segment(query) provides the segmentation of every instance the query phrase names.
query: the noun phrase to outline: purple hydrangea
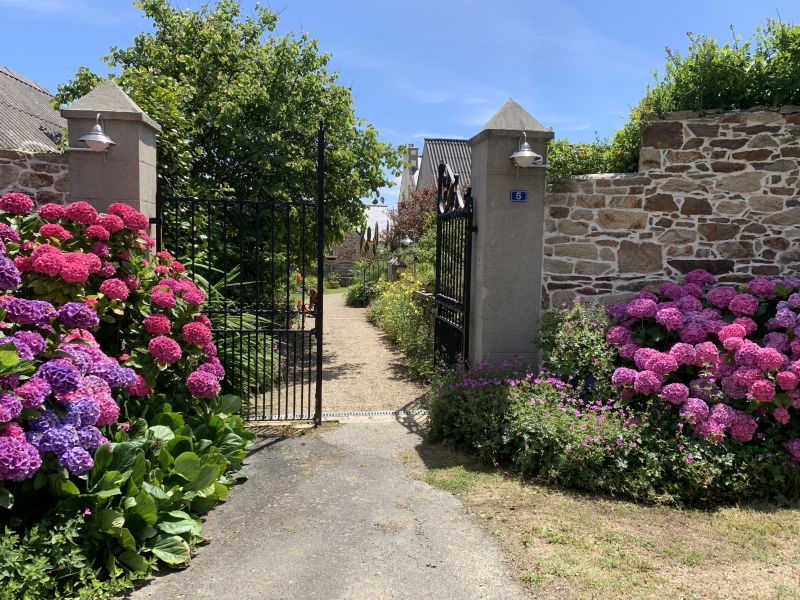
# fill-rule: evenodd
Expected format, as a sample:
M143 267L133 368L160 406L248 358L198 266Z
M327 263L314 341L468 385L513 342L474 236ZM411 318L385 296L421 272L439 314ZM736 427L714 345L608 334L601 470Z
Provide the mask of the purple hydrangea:
M797 322L797 314L792 311L788 309L781 309L776 312L775 318L778 324L782 327L788 329L794 328Z
M747 396L748 388L737 383L734 377L728 376L730 377L723 377L721 381L721 388L723 393L728 397L735 400L742 400Z
M737 411L727 404L723 403L717 403L711 409L709 419L720 424L727 428L732 426L736 419Z
M14 228L9 226L5 224L0 224L0 238L4 241L19 242L21 239L20 234Z
M737 292L735 288L728 286L722 286L710 290L707 295L708 302L717 308L724 309L728 308L731 301L737 294Z
M756 296L771 297L775 295L773 283L764 278L754 278L748 284L748 292Z
M55 393L64 394L77 390L81 380L81 374L69 361L62 359L55 359L42 364L37 371L36 375L49 383Z
M639 346L633 342L629 342L620 347L619 353L621 357L626 359L633 360L636 352L639 350Z
M696 284L692 283L686 283L683 287L684 295L693 297L697 299L703 297L703 291L701 287Z
M689 397L689 389L683 383L672 383L663 387L661 392L663 399L674 405L679 405L684 403Z
M15 290L20 285L21 281L20 272L12 261L3 255L0 255L0 289L5 290Z
M6 320L15 323L22 325L34 325L41 326L49 324L51 318L55 316L56 312L54 307L49 302L38 300L29 300L22 298L11 298L4 303L2 307L6 310Z
M758 362L759 351L760 349L758 345L752 342L746 340L734 354L734 359L737 365L748 367L756 366Z
M24 330L15 333L12 337L13 337L22 341L26 344L34 355L38 354L44 351L46 347L46 342L42 335L36 332Z
M628 305L624 303L613 303L606 306L606 314L612 319L616 321L623 320L627 314L626 310Z
M97 427L90 426L79 429L77 433L80 445L82 448L90 452L95 452L100 445L108 442Z
M697 398L688 398L684 404L680 414L685 420L692 424L703 422L708 418L709 412L709 407L704 400Z
M704 269L696 269L689 272L685 275L684 281L689 284L693 284L703 288L714 284L716 281L713 275Z
M98 362L93 362L89 369L89 372L105 381L112 388L122 387L133 384L136 380L135 373L130 369L121 367L119 364L112 360L106 360Z
M680 298L685 295L685 293L682 286L678 284L674 283L666 283L660 286L660 292L664 295L673 300Z
M701 312L703 308L702 302L696 297L689 295L685 295L675 301L675 306L683 312Z
M618 325L610 327L606 335L606 340L610 345L620 346L628 342L631 336L631 331L626 327Z
M698 323L687 323L680 332L680 340L685 343L690 344L695 344L700 343L706 340L708 336L708 333L702 324Z
M733 423L729 428L731 437L739 441L746 442L751 441L758 427L756 421L750 416L740 412L738 412Z
M655 300L648 298L638 298L631 301L626 309L627 315L633 318L653 318L656 314L658 309Z
M66 344L59 348L70 355L70 359L82 374L87 374L94 363L92 355L86 351L87 346L82 346L75 344Z
M221 362L218 358L213 357L207 360L199 366L197 370L206 372L210 373L219 379L223 379L225 376L225 371L224 367Z
M62 423L58 416L53 410L45 409L40 412L39 416L28 421L28 426L31 432L38 433L42 433L50 429L60 427Z
M21 481L29 478L41 467L41 458L35 447L25 441L11 437L0 437L0 480Z
M661 389L662 379L659 374L651 371L642 371L637 374L633 386L635 391L643 395L649 395Z
M612 384L616 387L621 387L630 386L634 384L636 378L637 372L636 370L624 367L620 367L615 370L612 376Z
M79 444L79 440L76 428L70 425L65 425L61 427L52 427L43 432L38 444L38 448L40 452L52 452L58 456L60 456Z
M85 304L77 302L66 302L58 312L58 320L65 326L70 328L91 329L99 324L99 318L95 310Z
M15 394L4 392L0 392L0 423L6 423L18 417L22 411L22 404Z
M789 296L787 303L789 308L796 310L800 309L800 293L794 293Z
M51 392L51 387L47 381L39 377L33 377L15 389L15 393L22 399L22 403L25 408L35 408L42 405Z
M100 408L95 400L87 396L77 396L69 401L67 408L67 414L65 418L69 423L78 428L93 426L97 423L101 413Z
M73 447L68 450L59 456L59 464L68 470L72 475L79 475L91 469L93 465L93 459L90 453L81 447Z

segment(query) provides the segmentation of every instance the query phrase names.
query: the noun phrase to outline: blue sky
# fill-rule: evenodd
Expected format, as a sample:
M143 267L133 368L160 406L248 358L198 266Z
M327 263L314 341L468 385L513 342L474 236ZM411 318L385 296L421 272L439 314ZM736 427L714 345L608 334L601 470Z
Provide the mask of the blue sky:
M638 102L654 71L664 68L666 46L685 51L688 31L730 40L730 26L746 38L769 17L800 23L799 0L672 0L658 3L635 0L559 0L547 2L524 0L274 0L264 3L281 14L278 33L305 31L319 39L321 49L333 54L332 67L340 73L340 82L353 88L357 113L374 124L389 143L421 143L424 137L468 137L475 134L507 97L513 97L559 137L580 141L609 135L623 124L631 106ZM112 46L128 46L134 35L148 26L128 0L0 0L0 19L4 29L0 41L0 63L54 90L82 65L104 72L99 59ZM202 3L196 0L173 0L176 6L196 8ZM252 10L252 0L241 0L245 11ZM391 202L395 194L390 191L384 196Z

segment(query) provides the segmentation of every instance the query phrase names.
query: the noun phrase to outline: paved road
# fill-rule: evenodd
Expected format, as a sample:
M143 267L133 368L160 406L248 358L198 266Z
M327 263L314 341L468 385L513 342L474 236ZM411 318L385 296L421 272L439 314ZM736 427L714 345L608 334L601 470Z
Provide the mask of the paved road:
M233 490L228 501L210 513L204 531L211 543L201 548L188 569L159 577L132 595L132 599L251 600L350 600L483 599L518 600L531 598L516 582L494 538L469 514L455 497L417 479L421 442L416 421L388 417L351 422L321 432L286 440L264 440L254 449L247 467L251 479ZM391 367L399 358L386 348L359 359L358 349L380 346L378 331L358 320L345 327L331 319L328 341L337 351L331 367L340 366L343 379L372 378L375 393L394 408L408 404L419 392L419 388L401 379ZM334 385L334 380L326 384L326 394L348 394L349 385ZM333 398L345 409L347 397ZM369 370L365 373L349 374L350 369ZM361 396L352 396L357 409Z

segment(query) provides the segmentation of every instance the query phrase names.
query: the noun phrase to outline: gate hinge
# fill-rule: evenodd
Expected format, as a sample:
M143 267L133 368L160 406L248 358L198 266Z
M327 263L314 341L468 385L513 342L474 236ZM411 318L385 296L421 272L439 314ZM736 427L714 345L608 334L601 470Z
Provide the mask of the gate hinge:
M470 227L470 231L474 233L477 233L478 231L478 227L475 225L474 225Z

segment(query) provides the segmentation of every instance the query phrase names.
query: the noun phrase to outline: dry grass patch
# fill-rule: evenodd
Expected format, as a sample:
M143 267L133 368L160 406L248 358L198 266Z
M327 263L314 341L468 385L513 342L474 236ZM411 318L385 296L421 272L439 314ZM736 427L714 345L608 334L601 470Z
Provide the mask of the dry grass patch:
M520 578L543 597L579 599L633 598L738 599L779 599L800 598L800 508L762 507L729 507L711 511L688 510L639 504L562 491L522 482L512 475L481 467L471 458L438 446L424 446L419 451L427 468L422 476L430 484L460 496L469 511L481 518L515 559Z

